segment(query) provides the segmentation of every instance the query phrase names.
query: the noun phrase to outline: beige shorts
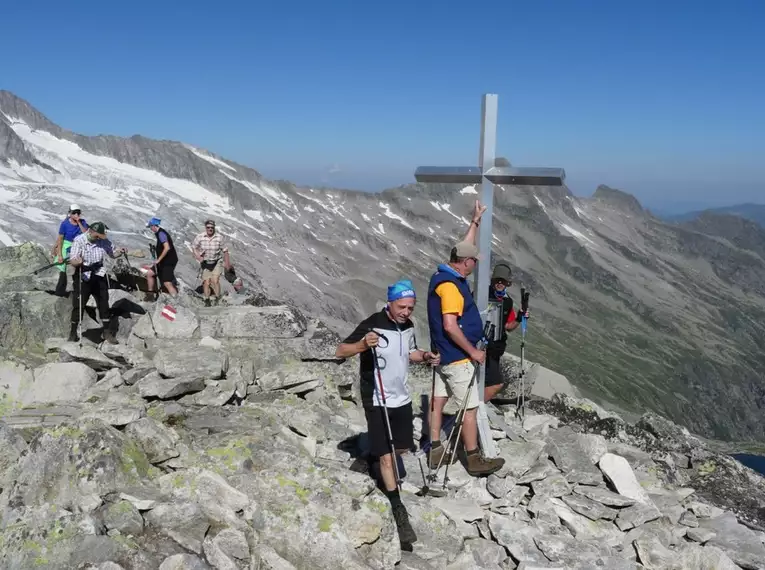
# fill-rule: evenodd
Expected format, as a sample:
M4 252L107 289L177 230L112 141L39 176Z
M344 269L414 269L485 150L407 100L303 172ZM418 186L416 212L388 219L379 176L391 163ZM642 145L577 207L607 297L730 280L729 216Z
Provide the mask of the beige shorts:
M219 259L216 264L214 268L211 270L202 269L202 281L211 280L215 280L219 279L223 271L223 263L222 259Z
M437 369L434 394L435 397L453 397L456 401L457 405L461 406L463 402L476 369L472 362L464 362L442 366ZM479 406L478 386L477 377L471 387L467 404L466 409L471 409Z

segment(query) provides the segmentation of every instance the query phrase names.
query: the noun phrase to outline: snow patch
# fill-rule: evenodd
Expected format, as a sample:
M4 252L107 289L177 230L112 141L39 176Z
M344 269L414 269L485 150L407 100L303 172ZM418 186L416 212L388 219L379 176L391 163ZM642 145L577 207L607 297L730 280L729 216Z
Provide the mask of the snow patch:
M299 279L313 288L321 294L323 294L321 290L310 282L306 277L296 270L295 266L289 265L285 265L280 262L279 265L283 270L288 271L296 275Z
M535 195L534 197L537 202L539 205L543 210L543 211L547 212L545 204L543 203L539 197Z
M435 231L430 227L427 228L431 235L434 235L435 233Z
M244 210L244 214L251 218L252 218L260 222L264 222L265 221L261 211L257 210Z
M477 190L475 189L475 185L471 185L464 187L460 192L460 194L478 194Z
M561 228L567 232L573 237L579 241L582 242L588 243L592 245L597 245L593 241L586 236L580 232L571 227L566 224L560 224Z
M366 213L361 213L362 218L367 222L370 222L371 220L368 215L364 214Z
M436 210L441 211L441 207L439 203L432 201L430 201L430 203Z
M313 209L310 205L303 207L303 210L310 213L313 213L317 210Z
M390 206L381 201L378 204L380 208L384 209L383 213L385 216L396 221L399 221L401 224L410 229L415 229L401 217L395 214L390 211Z
M10 235L4 231L5 230L0 229L0 243L1 243L6 246L13 246L17 245L16 243Z
M232 171L236 172L236 169L220 160L213 157L205 154L199 149L187 144L183 145L195 155L200 158L214 165L228 169Z

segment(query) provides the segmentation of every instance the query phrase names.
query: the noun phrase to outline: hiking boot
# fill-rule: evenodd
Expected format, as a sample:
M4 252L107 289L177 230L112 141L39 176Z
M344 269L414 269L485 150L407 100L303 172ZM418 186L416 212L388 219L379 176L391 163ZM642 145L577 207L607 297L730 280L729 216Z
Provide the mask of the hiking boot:
M69 335L67 339L68 342L76 342L79 340L78 337L78 324L76 323L72 323L71 326Z
M204 301L205 308L206 307L211 307L211 300L208 298L207 297Z
M440 461L441 466L444 466L452 462L453 458L451 452L447 453L445 447L441 444L431 447L428 460L430 469L437 469ZM443 461L440 459L444 456ZM445 452L446 456L444 458Z
M153 292L146 292L143 299L144 302L152 302L156 301L157 297L157 295Z
M409 521L408 513L404 505L402 504L396 506L392 509L399 536L399 540L402 546L403 547L408 546L417 541L417 536Z
M476 477L487 476L501 469L505 463L505 459L499 458L488 459L482 456L477 448L474 452L466 454L466 469L469 474Z
M118 341L115 336L114 333L108 330L104 330L103 335L103 339L107 342L114 345L118 344Z

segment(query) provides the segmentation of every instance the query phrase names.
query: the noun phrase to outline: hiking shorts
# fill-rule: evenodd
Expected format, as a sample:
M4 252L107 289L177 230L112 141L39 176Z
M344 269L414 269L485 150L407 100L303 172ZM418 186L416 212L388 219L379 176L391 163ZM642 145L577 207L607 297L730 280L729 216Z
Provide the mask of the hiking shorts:
M479 404L477 379L471 383L476 369L472 361L448 364L437 368L434 397L454 397L458 405L462 405L466 397L468 398L466 409L476 408ZM470 385L470 393L467 392Z
M212 270L208 270L202 267L202 280L204 281L214 279L218 280L223 271L223 263L222 259L219 259Z
M169 264L161 263L156 268L157 277L160 283L174 283L175 281L174 271L176 266L176 263Z
M383 406L364 407L367 423L370 455L376 458L391 453L391 447L389 442L384 410ZM388 412L393 440L396 450L410 450L414 447L413 432L413 415L412 402L396 408L389 407Z

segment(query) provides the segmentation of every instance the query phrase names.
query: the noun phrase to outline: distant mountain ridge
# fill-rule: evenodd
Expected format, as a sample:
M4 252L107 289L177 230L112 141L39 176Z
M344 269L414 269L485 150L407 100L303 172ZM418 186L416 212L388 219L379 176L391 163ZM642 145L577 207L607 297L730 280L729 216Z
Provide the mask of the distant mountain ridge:
M728 214L742 217L746 219L751 220L765 227L765 204L745 203L728 206L699 210L678 214L661 216L666 220L680 222L693 220L705 214Z
M765 439L765 382L765 351L765 228L732 216L707 216L688 223L667 223L644 209L632 195L602 185L591 198L576 198L566 187L496 188L491 256L508 260L513 265L515 299L521 285L531 291L532 319L529 324L526 357L565 374L588 397L640 414L650 408L701 434L724 439ZM146 219L158 214L182 253L177 273L185 286L194 287L199 269L185 250L210 216L228 238L237 272L250 284L261 282L268 298L288 299L344 334L384 303L386 285L402 277L411 278L421 299L414 315L420 344L427 345L425 294L429 277L464 233L478 189L472 186L408 184L378 193L312 188L264 178L258 171L185 143L141 137L83 136L59 127L24 100L7 91L0 91L0 210L14 222L0 228L0 246L30 241L51 245L69 203L80 204L88 220L105 220L117 245L145 249L155 238L145 230ZM519 336L510 339L510 351L518 352Z

